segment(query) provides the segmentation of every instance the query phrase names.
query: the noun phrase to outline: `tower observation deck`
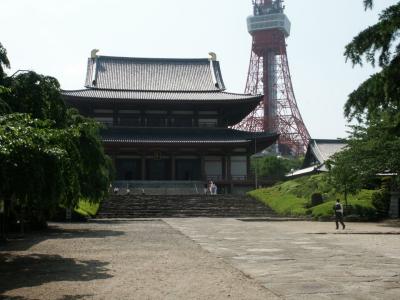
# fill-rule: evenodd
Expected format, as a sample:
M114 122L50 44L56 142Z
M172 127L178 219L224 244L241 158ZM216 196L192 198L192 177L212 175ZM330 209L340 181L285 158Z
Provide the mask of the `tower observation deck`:
M294 94L291 79L288 63L286 47L286 39L290 34L291 24L284 12L283 0L253 0L253 14L247 18L247 28L253 38L251 56L245 92L252 94L264 94L263 100L256 109L252 112L234 128L256 132L260 131L271 132L277 132L281 135L278 144L281 151L296 154L300 154L305 152L310 137L300 114Z

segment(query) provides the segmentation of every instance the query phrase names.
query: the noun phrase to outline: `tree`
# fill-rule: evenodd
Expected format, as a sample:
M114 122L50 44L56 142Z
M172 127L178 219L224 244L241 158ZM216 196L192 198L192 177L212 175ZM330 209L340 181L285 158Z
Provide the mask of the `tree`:
M334 167L332 171L333 176L337 182L350 182L356 185L366 181L380 173L390 172L395 173L400 173L400 41L398 33L400 29L400 2L385 9L380 16L378 23L366 29L356 36L351 43L346 46L345 57L354 64L362 65L364 61L374 66L377 65L382 69L364 82L353 92L349 96L344 108L344 112L349 121L355 120L359 123L351 128L351 134L348 140L348 147L333 158ZM364 0L365 9L372 8L373 0ZM343 179L347 173L347 169L350 174L347 178Z
M29 113L34 118L43 119L41 120L49 119L54 121L58 127L65 127L66 123L66 107L62 99L60 91L60 86L58 82L55 78L48 76L44 76L31 71L32 72L23 73L13 78L8 77L5 81L10 91L3 97L13 112L18 112Z
M70 128L75 128L79 133L76 145L79 150L79 160L80 164L79 169L79 196L83 197L91 202L99 202L99 200L104 198L108 190L113 173L112 162L110 158L106 155L105 155L103 147L100 141L100 137L99 133L100 125L93 119L86 118L79 114L77 110L73 109L67 109L67 126ZM70 203L70 206L73 206L77 203Z
M253 158L252 163L252 168L257 171L257 176L267 178L271 180L276 180L276 181L284 179L286 174L290 172L292 169L296 169L300 167L302 163L302 159L296 159L280 157L269 155L271 156L266 156L259 158Z
M0 179L1 183L0 190L0 198L4 199L6 215L11 205L18 207L20 212L28 211L39 220L44 220L44 212L56 208L59 202L73 188L68 171L71 164L75 163L69 152L69 149L65 147L70 139L77 135L77 132L72 132L68 129L54 129L54 122L33 119L27 114L10 114L0 117Z
M332 160L328 160L326 164L329 170L329 180L332 185L338 193L343 193L346 207L348 204L348 194L354 194L361 189L363 184L361 180L359 167L360 165L353 162L356 160L358 161L361 156L358 155L358 153L354 153L350 150L355 149L350 146L349 149L342 152L333 156Z
M29 213L29 218L42 222L46 222L46 215L61 205L72 208L77 204L80 198L84 198L92 202L99 202L107 193L111 178L110 160L104 153L99 134L100 125L93 120L82 117L75 109L67 109L60 94L60 85L55 78L38 74L34 72L28 72L14 77L3 76L0 89L0 200L4 199L6 212L11 206L21 215Z
M6 68L10 68L10 64L7 56L7 52L5 48L3 47L1 43L0 44L0 115L4 113L9 113L11 110L9 106L4 100L3 98L5 97L6 93L9 93L9 89L5 88L3 85L3 80L5 77L5 73L4 69Z
M5 68L10 68L10 64L9 60L7 56L7 52L6 50L0 42L0 85L2 85L3 78L5 77Z
M10 93L10 89L9 89L5 87L0 85L0 115L7 114L7 113L11 113L11 109L7 102L2 99L5 97L6 97L6 95Z
M367 120L379 117L381 113L388 114L395 117L399 115L400 101L400 43L398 32L400 29L400 2L384 10L379 19L378 23L368 28L355 37L351 43L346 46L345 53L346 59L351 61L355 65L357 64L362 65L364 60L375 67L378 55L378 65L383 69L360 85L360 87L351 94L345 105L345 115L350 121L354 118L361 122ZM372 7L373 0L365 0L364 2L366 9Z

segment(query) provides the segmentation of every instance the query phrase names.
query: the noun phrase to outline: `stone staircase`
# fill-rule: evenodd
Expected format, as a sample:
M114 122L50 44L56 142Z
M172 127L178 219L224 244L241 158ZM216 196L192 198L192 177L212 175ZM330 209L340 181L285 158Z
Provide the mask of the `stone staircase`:
M134 218L175 217L262 217L275 216L271 209L255 199L245 196L223 195L163 195L110 195L109 198L102 202L96 218Z

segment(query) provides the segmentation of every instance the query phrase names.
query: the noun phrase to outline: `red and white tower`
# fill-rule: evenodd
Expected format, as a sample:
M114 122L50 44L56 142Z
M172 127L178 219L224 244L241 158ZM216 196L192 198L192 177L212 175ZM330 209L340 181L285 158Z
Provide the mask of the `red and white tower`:
M245 92L253 94L263 94L264 98L257 108L234 128L238 129L256 132L260 131L280 133L279 148L285 152L289 151L294 154L300 154L305 152L310 136L305 126L297 105L293 90L287 56L285 39L289 36L291 23L284 13L283 0L253 0L254 13L247 18L248 31L253 37L251 56Z

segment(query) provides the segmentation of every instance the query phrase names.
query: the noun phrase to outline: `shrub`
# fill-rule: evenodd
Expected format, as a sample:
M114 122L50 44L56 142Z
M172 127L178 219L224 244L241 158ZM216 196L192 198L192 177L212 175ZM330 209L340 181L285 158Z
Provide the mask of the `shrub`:
M382 189L373 193L372 198L372 202L373 206L377 209L378 216L383 217L387 217L390 205L390 194L388 190L386 189Z
M313 207L323 203L323 198L321 193L313 193L311 196L311 207Z

